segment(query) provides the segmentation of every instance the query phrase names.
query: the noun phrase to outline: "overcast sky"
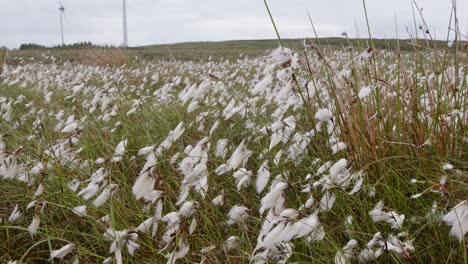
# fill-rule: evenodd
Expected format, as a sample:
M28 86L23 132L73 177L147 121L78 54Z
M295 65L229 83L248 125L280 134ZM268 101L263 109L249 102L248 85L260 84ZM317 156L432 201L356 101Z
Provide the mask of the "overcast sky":
M129 46L192 41L206 41L244 39L257 39L276 38L275 33L262 0L127 0ZM361 0L268 0L282 38L298 38L312 36L313 32L306 13L309 11L320 37L339 36L346 31L350 37L367 37L365 18ZM52 45L60 43L59 0L0 0L0 45L15 49L22 43L33 43ZM94 43L120 45L122 41L122 0L61 0L66 10L66 17L64 21L66 43L89 41ZM414 34L411 0L366 0L372 33L375 38L392 38L396 36L395 23L395 15L398 23L398 33L401 38L409 38L408 30ZM447 36L452 0L417 0L431 32L439 39L445 39ZM462 33L468 36L468 0L457 0L459 21ZM417 14L417 24L422 22Z

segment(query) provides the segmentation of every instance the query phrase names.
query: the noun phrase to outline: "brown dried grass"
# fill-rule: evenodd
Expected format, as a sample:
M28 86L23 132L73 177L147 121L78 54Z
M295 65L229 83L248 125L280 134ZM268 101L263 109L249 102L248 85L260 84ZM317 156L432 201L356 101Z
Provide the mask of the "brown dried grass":
M128 63L128 51L123 48L118 48L114 47L110 48L100 48L90 47L88 48L84 48L80 50L78 58L79 62L84 64L98 66L121 66Z
M2 74L3 70L3 65L6 64L6 63L8 52L6 49L0 49L0 74Z

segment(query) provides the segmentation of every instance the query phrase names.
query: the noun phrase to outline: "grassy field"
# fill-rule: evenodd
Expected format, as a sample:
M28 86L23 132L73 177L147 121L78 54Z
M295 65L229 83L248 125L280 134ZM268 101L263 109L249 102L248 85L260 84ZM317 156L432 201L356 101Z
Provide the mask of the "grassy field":
M441 42L414 48L402 40L398 51L396 41L375 40L376 52L369 50L365 40L321 39L319 44L304 47L300 40L285 40L282 49L275 40L186 43L132 48L127 51L63 50L11 52L0 76L0 263L11 263L186 263L467 263L468 183L468 140L466 126L468 122L468 54L457 46L451 49Z

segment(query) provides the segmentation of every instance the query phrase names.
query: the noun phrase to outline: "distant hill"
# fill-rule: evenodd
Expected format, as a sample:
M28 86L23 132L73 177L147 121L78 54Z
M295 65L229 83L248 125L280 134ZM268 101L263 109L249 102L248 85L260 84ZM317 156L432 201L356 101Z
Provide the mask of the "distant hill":
M266 51L278 47L278 40L274 39L267 39L263 40L238 40L214 42L192 42L169 44L164 44L136 47L130 48L141 56L150 58L165 57L171 57L183 59L186 58L208 58L209 56L230 58L239 56L240 53L250 56L260 56L264 55ZM446 41L433 41L418 40L417 45L411 44L411 40L405 39L400 40L392 39L373 39L374 44L377 49L386 49L395 50L399 48L408 51L423 47L430 46L447 47ZM353 47L359 50L370 47L369 39L324 38L312 39L309 40L323 48L340 48ZM284 46L295 48L301 48L303 44L304 39L283 39Z
M151 45L129 48L129 54L148 59L207 59L211 57L214 59L229 59L236 58L243 54L251 57L256 56L264 56L268 50L278 47L278 40L274 39L267 39L263 40L237 40L209 42L188 42L180 43ZM67 60L75 60L79 58L79 53L83 51L83 47L100 48L107 48L105 47L98 47L87 42L64 46L46 47L35 44L26 44L22 50L12 52L10 55L14 58L22 57L24 58L37 57L42 53L46 52L60 59ZM429 46L442 48L447 46L446 41L434 41L418 40L416 45L411 43L411 40L405 39L400 40L392 39L373 39L374 44L377 49L385 49L394 50L398 49L408 51ZM340 49L352 47L358 50L363 50L370 46L369 39L355 39L337 38L329 38L311 39L309 40L323 48ZM299 49L303 46L304 39L283 39L284 46Z

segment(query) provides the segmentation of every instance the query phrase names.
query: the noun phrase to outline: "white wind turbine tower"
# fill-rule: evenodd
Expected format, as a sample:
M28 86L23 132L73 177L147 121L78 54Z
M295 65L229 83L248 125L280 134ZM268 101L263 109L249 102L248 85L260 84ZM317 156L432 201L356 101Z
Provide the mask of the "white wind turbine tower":
M122 4L123 10L123 47L127 47L128 45L127 27L127 23L126 6L126 0L123 0Z
M61 38L62 44L63 47L65 45L64 38L64 33L63 22L63 18L65 15L65 9L62 4L61 2L60 5L60 6L58 10L59 10L60 18L61 34Z

